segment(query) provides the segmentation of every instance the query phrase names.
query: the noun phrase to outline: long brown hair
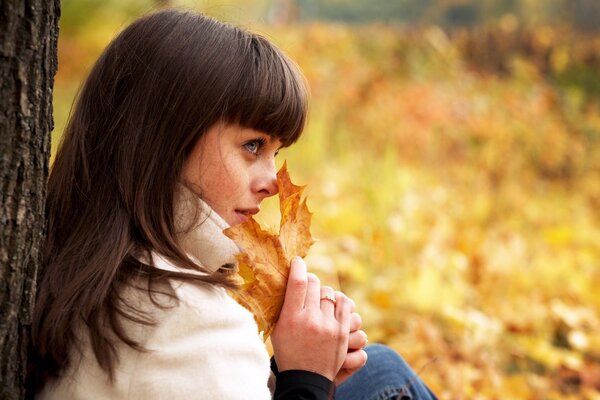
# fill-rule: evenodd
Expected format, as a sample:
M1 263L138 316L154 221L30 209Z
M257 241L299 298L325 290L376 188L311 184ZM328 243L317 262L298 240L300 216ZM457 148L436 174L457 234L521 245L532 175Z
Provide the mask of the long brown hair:
M47 203L48 232L32 330L30 384L39 388L48 377L57 376L69 366L71 351L77 347L77 327L86 326L98 364L112 377L118 356L114 340L120 340L135 348L141 348L124 330L121 318L148 324L153 322L124 302L119 294L134 277L147 279L149 297L154 284L176 278L232 287L231 279L217 273L203 275L168 272L141 263L133 255L135 251L155 251L179 266L191 270L203 270L188 257L176 241L173 206L175 189L184 163L198 139L216 122L234 123L273 135L287 146L297 140L304 127L307 111L306 86L296 66L265 38L193 12L166 10L147 15L131 24L110 43L91 71L80 92L50 174Z

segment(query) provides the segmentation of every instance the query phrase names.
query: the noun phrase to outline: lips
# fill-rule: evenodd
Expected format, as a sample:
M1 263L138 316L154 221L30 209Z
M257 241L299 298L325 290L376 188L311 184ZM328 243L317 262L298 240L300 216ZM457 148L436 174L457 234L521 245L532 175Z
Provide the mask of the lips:
M235 211L246 216L251 216L256 214L261 210L258 208L252 208L248 209L236 209Z
M260 211L260 208L256 207L257 208L241 209L236 209L235 212L239 219L240 223L244 222L250 217L256 214Z

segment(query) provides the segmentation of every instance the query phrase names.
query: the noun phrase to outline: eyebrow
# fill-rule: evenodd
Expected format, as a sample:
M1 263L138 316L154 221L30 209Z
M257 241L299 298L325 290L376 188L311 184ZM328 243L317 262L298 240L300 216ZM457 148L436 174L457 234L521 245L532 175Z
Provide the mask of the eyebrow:
M280 142L280 146L277 148L277 152L278 151L285 147L284 144L278 137L270 135L266 133L260 132L261 133L267 136L268 143L271 144L276 140Z

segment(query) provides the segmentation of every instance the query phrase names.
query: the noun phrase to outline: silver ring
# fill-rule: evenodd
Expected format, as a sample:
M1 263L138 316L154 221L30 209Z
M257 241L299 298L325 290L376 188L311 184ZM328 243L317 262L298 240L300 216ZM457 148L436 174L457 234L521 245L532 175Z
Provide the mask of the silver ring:
M335 305L336 303L335 294L326 294L325 296L321 297L320 301L321 300L326 300L330 301Z

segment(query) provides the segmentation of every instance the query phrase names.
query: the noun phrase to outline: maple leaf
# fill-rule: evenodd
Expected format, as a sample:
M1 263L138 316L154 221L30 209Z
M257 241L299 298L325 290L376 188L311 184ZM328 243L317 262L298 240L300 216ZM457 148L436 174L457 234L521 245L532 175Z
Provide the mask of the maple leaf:
M279 233L275 234L262 229L260 225L251 217L243 223L223 230L224 234L236 242L244 251L236 256L239 264L239 275L244 282L240 290L231 293L236 300L253 313L264 340L268 338L279 316L284 300L291 259L296 256L305 257L314 241L310 233L311 214L306 204L306 199L302 200L303 187L295 185L291 182L285 161L277 175L277 181L281 216Z

